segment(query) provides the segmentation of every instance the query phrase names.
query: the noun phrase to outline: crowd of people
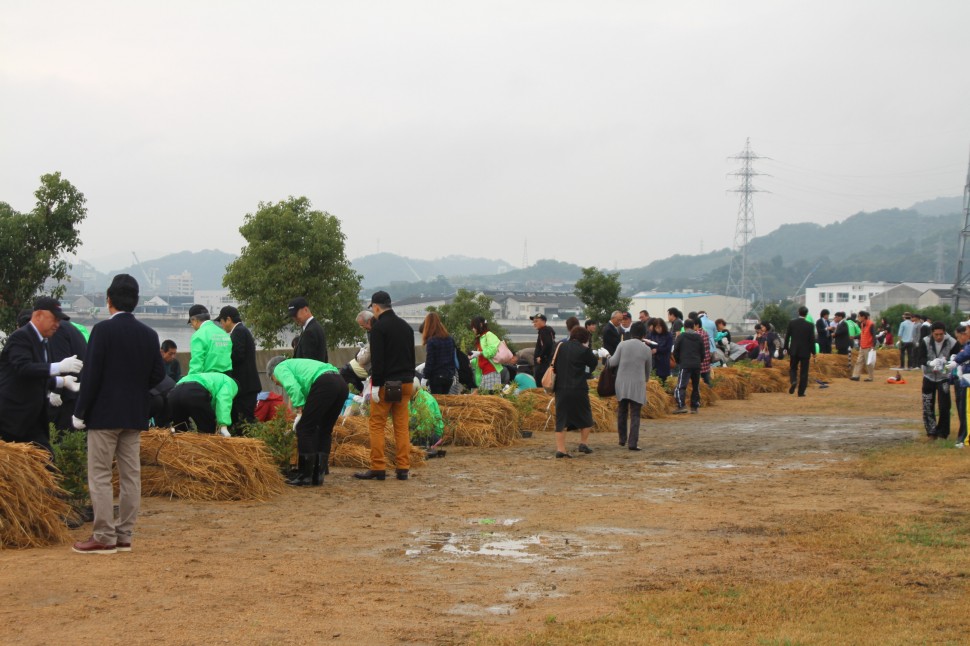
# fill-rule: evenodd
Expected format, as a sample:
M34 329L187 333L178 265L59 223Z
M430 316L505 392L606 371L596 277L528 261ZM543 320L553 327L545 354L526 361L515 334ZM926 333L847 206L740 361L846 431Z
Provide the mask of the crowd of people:
M355 479L385 481L389 465L385 453L385 423L391 417L395 444L394 475L400 481L409 479L412 417L421 408L420 432L431 441L441 438L442 422L434 395L496 392L543 387L555 396L555 458L573 458L566 445L566 432L578 431L577 452L590 455L589 437L593 426L589 382L601 364L612 374L617 407L618 445L639 452L640 411L647 402L647 380L674 377L675 414L699 413L701 380L710 385L712 368L744 357L770 365L773 358L789 357L790 394L806 395L810 362L817 353L847 354L854 380L872 381L876 347L899 345L899 371L923 368L922 403L926 434L933 439L950 437L951 388L956 391L959 426L957 447L967 445L966 405L967 383L960 377L966 368L970 378L970 331L961 323L950 337L944 325L907 312L894 334L884 318L877 326L865 310L849 316L824 310L814 322L802 306L782 336L767 322L756 324L753 338L734 341L724 319L713 320L703 311L684 313L671 307L663 318L614 310L601 329L601 347L592 347L598 322L567 318L565 339L558 340L544 313L530 317L537 334L534 347L513 354L483 316L472 317L467 324L474 337L469 348L460 348L436 311L428 314L419 329L426 359L416 366L413 328L395 313L389 293L379 290L355 319L367 339L342 369L330 364L325 331L302 296L291 300L286 309L300 331L293 345L293 357L273 356L266 366L267 377L285 392L293 410L298 462L286 484L299 487L321 485L327 472L334 424L351 403L369 402L370 465L354 475ZM257 401L263 397L254 338L234 306L223 307L214 319L203 305L193 305L188 313L193 331L187 372L183 376L174 341L158 342L157 334L132 316L139 296L137 280L126 274L115 276L105 295L111 317L88 330L71 322L54 298L42 297L23 313L0 353L0 440L31 443L52 451L48 428L87 430L89 483L94 523L91 538L74 544L74 551L87 554L130 550L140 494L139 434L151 425L234 436L256 420ZM112 462L119 464L120 515L113 517Z

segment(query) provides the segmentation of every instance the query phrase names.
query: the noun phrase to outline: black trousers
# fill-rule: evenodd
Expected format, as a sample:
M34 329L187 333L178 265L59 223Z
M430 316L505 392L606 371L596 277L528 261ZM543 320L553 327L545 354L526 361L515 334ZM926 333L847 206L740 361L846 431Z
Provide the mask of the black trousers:
M901 342L900 347L900 367L905 368L912 368L914 359L914 344L911 342Z
M450 392L453 382L453 377L436 377L428 379L428 383L429 391L433 394L446 395Z
M950 415L951 407L950 386L947 381L935 382L924 377L922 384L922 396L924 428L928 436L933 437L947 438L950 433ZM939 404L939 417L935 416L936 400Z
M804 395L808 381L810 357L797 357L793 355L789 355L790 367L790 385L797 385L797 391L799 395Z
M300 454L324 453L328 461L331 447L333 427L339 416L349 392L347 382L337 373L326 373L317 378L311 387L302 410L302 416L296 428L298 450Z
M234 429L238 433L238 428L242 425L255 422L255 409L257 400L258 392L254 392L238 393L233 400L231 411L231 418Z
M74 431L72 419L77 399L76 397L67 398L62 392L62 405L58 407L48 405L47 409L48 413L48 421L53 424L55 429L62 431Z
M178 385L169 392L168 399L170 406L173 426L178 430L185 431L190 430L189 419L193 421L197 430L202 433L214 433L216 429L216 417L211 405L211 395L200 383L186 382Z
M699 389L700 379L700 368L681 368L674 393L677 405L680 409L685 407L685 398L688 380L691 384L692 388L690 398L690 407L696 410L700 405L700 393Z

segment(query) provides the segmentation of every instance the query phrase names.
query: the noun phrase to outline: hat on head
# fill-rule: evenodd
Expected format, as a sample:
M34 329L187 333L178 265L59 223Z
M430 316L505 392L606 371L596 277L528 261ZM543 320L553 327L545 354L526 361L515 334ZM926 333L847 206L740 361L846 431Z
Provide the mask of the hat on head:
M632 319L632 316L630 312L623 312L622 314L622 318L628 319Z
M188 314L190 320L194 318L209 318L209 313L206 307L202 305L198 304L193 304L189 309Z
M537 319L545 321L547 321L547 318L545 314L541 313L538 313L534 315L529 317L533 321Z
M391 298L388 292L382 290L374 293L371 298L371 305L378 305L385 308L390 308L392 304Z
M54 298L45 296L39 298L34 302L33 311L48 311L55 315L55 317L61 320L68 320L71 318L64 314L58 301Z
M288 310L289 316L294 317L296 316L297 312L306 307L308 307L308 303L306 299L302 297L297 297L291 300L288 305Z

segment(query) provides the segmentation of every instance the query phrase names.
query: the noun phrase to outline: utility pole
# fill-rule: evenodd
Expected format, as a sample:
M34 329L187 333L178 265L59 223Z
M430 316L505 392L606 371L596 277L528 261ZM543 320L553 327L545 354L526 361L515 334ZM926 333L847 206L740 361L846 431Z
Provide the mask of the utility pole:
M970 163L968 163L968 172L965 186L963 203L964 209L964 224L960 234L959 249L956 276L953 288L952 313L961 314L960 305L961 298L968 295L968 284L970 277L965 271L965 266L967 239L970 235Z
M728 275L726 296L749 299L749 309L756 309L763 304L762 284L760 274L748 256L749 244L756 234L753 205L753 193L764 192L754 186L752 181L755 176L764 175L753 169L753 161L763 158L752 152L749 137L742 152L730 158L742 161L740 169L730 174L740 178L739 187L731 191L740 194L740 199L737 217L732 259ZM735 322L739 322L746 316L746 312L731 312Z

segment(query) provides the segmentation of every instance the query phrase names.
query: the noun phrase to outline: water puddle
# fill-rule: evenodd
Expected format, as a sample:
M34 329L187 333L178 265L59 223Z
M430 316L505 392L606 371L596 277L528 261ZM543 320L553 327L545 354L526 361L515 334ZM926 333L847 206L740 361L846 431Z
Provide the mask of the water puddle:
M620 545L594 545L575 534L550 533L516 534L503 530L517 524L522 519L475 519L470 522L476 527L453 532L443 531L414 531L415 542L403 552L409 558L433 558L447 560L473 560L488 564L532 564L572 558L610 554L620 549ZM611 535L620 536L627 531L618 528ZM601 531L594 533L608 538L611 532Z

